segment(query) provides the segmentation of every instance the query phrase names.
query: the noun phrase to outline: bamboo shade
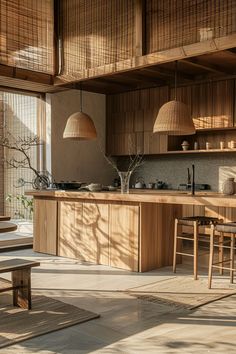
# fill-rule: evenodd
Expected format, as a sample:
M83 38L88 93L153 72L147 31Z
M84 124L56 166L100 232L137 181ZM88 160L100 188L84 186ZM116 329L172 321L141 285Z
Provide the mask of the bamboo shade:
M52 74L53 72L54 53L53 32L54 25L53 4L53 0L0 0L0 63L11 66L41 72Z
M42 129L44 125L44 111L42 106L44 103L39 96L34 96L19 94L11 92L6 92L0 91L0 103L1 107L0 114L1 127L4 124L6 131L10 132L11 136L17 139L27 137L32 137L36 135L40 136L43 141L44 135L44 129ZM10 168L8 164L5 163L0 165L0 192L1 202L5 204L4 213L13 217L29 217L28 212L24 209L19 201L14 199L11 203L5 201L7 196L10 194L15 196L18 195L23 195L25 190L30 188L32 185L30 184L35 176L33 172L30 169L22 167L17 168ZM34 167L40 167L39 160L41 151L44 146L37 146L29 151L31 162ZM6 160L10 161L12 158L22 160L22 154L19 152L1 148L0 149L0 156L3 157L3 153ZM27 182L24 186L19 183L19 179L23 179ZM0 210L2 210L2 205L0 205Z
M150 53L203 41L228 35L236 32L236 0L157 0L147 0L146 5L146 40L147 52Z
M63 63L62 74L69 74L81 70L100 66L106 64L112 63L130 58L134 55L134 0L61 0L61 13L62 18L61 25L61 33L63 52Z

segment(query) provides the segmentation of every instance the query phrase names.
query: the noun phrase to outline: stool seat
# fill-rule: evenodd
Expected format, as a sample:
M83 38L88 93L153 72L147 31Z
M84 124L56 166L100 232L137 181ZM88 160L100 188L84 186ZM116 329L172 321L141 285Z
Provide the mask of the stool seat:
M200 233L200 227L212 227L223 221L215 217L201 216L190 216L188 217L183 217L175 219L174 242L173 267L173 272L176 273L177 255L184 256L193 257L193 267L194 279L197 280L198 276L198 251L199 241L210 242L209 235L205 230L204 233ZM186 253L182 252L178 245L178 240L192 241L193 243L193 253ZM191 227L193 231L185 230L188 232L184 232L183 227L184 225L191 229Z
M234 262L235 258L235 253L236 247L235 249L236 229L236 222L227 222L229 223L224 223L211 226L210 243L209 271L208 276L208 286L210 289L212 285L212 281L213 269L215 268L219 269L222 276L224 270L230 270L230 283L233 283L234 279L234 273L236 269ZM214 259L214 248L218 248L219 252L219 260L217 263ZM224 249L227 249L229 252L229 258L224 256ZM229 266L226 266L225 263L229 263ZM215 233L216 230L219 233Z
M229 222L227 223L223 223L215 225L215 230L220 232L231 233L235 233L236 235L236 222Z
M215 217L199 216L191 216L189 217L183 217L178 219L178 223L184 225L188 226L192 226L193 224L193 222L197 222L198 226L216 225L217 224L221 222L221 220Z

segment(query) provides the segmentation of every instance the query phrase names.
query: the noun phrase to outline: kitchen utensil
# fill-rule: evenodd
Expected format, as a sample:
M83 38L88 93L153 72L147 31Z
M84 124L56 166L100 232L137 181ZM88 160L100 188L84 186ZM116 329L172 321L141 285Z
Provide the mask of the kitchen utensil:
M146 188L146 185L145 185L143 177L139 177L136 179L135 188L139 189Z
M87 184L83 182L71 181L62 181L58 182L55 182L55 184L56 188L66 190L75 190L81 188L81 186L85 185Z

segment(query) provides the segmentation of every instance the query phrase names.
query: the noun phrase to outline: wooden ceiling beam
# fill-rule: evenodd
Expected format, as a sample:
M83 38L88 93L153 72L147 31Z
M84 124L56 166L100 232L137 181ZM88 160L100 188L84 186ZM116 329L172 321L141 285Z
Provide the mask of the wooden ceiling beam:
M120 78L124 78L127 80L132 80L136 81L140 83L146 82L151 83L158 86L167 84L167 81L162 78L155 77L150 75L151 74L147 75L143 72L139 71L130 71L132 72L121 74L120 73Z
M219 75L224 75L230 73L226 68L219 67L219 66L214 64L203 62L198 58L190 58L192 59L182 60L180 61L182 62L193 67L194 67L205 70L211 73Z
M171 82L174 80L175 76L175 72L171 70L163 69L160 67L152 67L150 68L146 68L141 71L146 72L147 72L160 75L162 77L168 78ZM194 81L194 76L181 72L178 69L178 80L190 82Z
M119 89L125 88L134 89L136 88L136 85L129 82L123 83L116 81L112 78L101 78L97 79L94 79L93 81L98 83L112 86L113 88L117 87Z
M21 79L22 80L27 81L44 84L48 85L52 85L53 83L53 77L52 75L39 72L18 68L0 64L0 76L5 76L9 78Z

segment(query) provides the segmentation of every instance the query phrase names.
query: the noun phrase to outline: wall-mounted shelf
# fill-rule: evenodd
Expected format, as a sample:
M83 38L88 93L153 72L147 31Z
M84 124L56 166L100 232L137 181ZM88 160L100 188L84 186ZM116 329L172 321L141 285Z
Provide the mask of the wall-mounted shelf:
M234 149L210 149L206 150L206 149L197 150L193 150L181 151L183 150L168 151L165 153L163 154L192 154L213 153L230 153L228 152L234 153L236 152L236 148Z
M236 148L231 148L231 144L232 140L236 145L236 131L235 127L228 127L226 128L222 128L202 129L197 130L195 135L187 136L168 136L167 149L167 153L174 154L186 154L223 153L229 153L236 152ZM182 150L181 145L183 141L187 141L189 144L189 149L185 151ZM220 143L223 142L225 147L224 149L220 149ZM195 142L197 143L199 148L195 150L194 147ZM206 150L206 143L210 143L210 148Z

